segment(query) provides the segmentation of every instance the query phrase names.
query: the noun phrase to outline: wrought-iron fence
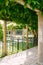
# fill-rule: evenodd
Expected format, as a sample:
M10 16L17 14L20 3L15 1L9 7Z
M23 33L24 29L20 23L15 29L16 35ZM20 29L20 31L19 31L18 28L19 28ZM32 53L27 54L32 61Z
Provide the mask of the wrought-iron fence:
M26 50L26 38L18 39L20 38L17 39L15 38L11 40L7 40L6 45L6 49L7 47L6 52L7 50L7 55L20 52L21 51ZM28 39L28 46L29 48L33 47L37 45L37 38L32 37L34 38L30 37ZM2 57L3 53L3 42L0 42L0 57Z

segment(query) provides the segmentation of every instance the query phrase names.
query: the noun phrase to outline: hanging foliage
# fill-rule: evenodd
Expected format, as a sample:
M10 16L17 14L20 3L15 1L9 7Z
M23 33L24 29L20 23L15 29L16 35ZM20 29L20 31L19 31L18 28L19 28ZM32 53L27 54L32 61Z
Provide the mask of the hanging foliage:
M25 7L15 2L11 1L7 1L7 5L6 3L5 5L6 1L5 0L2 2L4 4L1 4L1 1L0 4L1 8L0 9L0 19L2 19L8 21L9 20L14 21L18 23L26 23L24 24L28 23L27 24L32 20L33 21L37 19L37 17L36 12L29 10L31 9L25 8L23 8ZM33 15L34 15L34 16L33 17Z
M19 25L21 22L22 24L28 24L30 27L32 27L33 30L35 28L37 29L36 27L37 26L38 27L38 25L37 25L37 15L36 15L36 12L35 12L27 8L26 8L23 6L15 2L14 2L14 0L9 0L9 1L8 0L0 0L0 19L8 21L10 20L10 21L14 21L19 24ZM30 2L28 2L29 0L24 0L24 1L27 1L26 3L29 3L30 4L31 3L31 0L30 0ZM35 26L36 25L36 26Z
M35 8L43 12L43 0L22 0L27 4L29 4L34 10Z

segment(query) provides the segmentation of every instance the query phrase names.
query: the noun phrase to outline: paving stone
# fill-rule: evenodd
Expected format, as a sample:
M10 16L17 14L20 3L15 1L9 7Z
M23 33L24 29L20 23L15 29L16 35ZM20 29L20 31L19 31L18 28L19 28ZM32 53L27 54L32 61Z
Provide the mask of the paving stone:
M35 47L30 49L17 53L18 54L13 54L5 57L0 61L0 65L37 65L38 59L38 50L37 49L39 48Z

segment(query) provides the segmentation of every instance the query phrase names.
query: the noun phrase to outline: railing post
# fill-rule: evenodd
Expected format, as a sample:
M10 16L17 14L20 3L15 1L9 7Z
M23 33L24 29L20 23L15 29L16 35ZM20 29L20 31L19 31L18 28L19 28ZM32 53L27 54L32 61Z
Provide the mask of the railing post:
M28 50L28 25L26 23L26 47Z
M17 39L17 53L19 49L19 39Z
M4 21L3 30L4 28L3 32L4 40L4 50L3 48L4 55L8 54L6 52L6 21Z

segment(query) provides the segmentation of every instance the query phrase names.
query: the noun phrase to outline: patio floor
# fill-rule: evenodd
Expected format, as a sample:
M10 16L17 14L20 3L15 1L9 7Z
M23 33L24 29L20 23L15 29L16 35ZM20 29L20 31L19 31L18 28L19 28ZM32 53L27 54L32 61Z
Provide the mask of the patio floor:
M38 59L38 50L37 49L39 48L35 47L30 49L29 49L22 52L16 53L18 54L13 54L5 57L0 61L0 65L37 65Z

